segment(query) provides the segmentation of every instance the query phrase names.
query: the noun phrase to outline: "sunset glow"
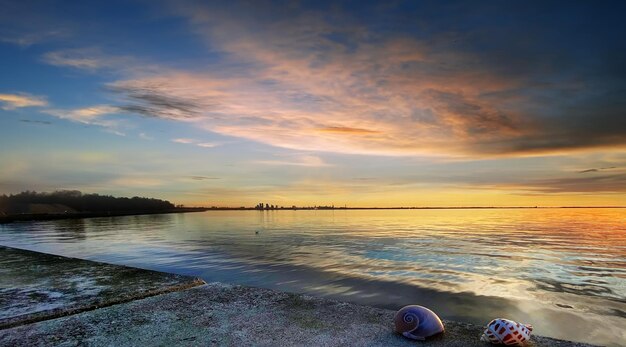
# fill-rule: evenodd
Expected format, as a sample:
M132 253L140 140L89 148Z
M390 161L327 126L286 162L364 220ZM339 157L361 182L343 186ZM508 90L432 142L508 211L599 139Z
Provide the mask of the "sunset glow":
M255 206L260 200L283 206L329 205L370 207L413 206L626 206L626 80L623 11L589 4L559 4L422 2L366 4L304 2L276 4L254 2L223 5L194 2L165 1L116 4L106 2L86 5L4 3L0 12L0 193L70 189L122 196L149 196L195 206Z

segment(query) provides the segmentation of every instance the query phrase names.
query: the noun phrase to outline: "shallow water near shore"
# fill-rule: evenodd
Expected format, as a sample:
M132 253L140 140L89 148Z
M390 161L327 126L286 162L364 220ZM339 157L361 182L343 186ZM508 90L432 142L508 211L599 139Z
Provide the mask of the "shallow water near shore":
M208 281L219 281L305 293L394 309L410 302L430 307L448 319L485 324L491 319L502 316L534 325L536 334L604 345L624 345L626 340L626 209L487 209L483 210L333 210L291 211L211 211L199 213L133 216L0 224L0 244L20 248L163 271L199 276Z

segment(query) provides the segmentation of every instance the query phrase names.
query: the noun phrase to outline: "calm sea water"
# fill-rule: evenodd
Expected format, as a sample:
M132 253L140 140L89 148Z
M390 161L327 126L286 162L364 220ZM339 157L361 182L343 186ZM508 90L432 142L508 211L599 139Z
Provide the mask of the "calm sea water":
M406 304L421 304L432 308L445 318L483 324L496 317L506 317L534 325L537 334L607 345L626 345L626 209L500 209L496 210L359 210L337 211L213 211L200 213L153 215L19 223L0 225L0 244L14 247L144 268L199 276L208 281L219 281L305 293L394 309Z

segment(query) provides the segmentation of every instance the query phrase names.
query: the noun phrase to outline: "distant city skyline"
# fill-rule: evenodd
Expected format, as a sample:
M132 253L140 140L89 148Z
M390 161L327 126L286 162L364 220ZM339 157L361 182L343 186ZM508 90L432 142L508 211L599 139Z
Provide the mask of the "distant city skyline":
M288 206L327 204L367 207L420 206L626 206L626 25L622 18L626 5L622 2L460 2L454 1L390 2L190 2L184 1L134 2L0 2L0 194L71 189L100 194L154 197L189 206L254 206L260 202Z

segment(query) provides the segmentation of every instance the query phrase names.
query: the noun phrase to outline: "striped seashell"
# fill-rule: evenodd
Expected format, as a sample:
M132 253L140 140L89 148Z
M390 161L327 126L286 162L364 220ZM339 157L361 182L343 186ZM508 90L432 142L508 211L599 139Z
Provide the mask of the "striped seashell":
M428 337L444 332L444 327L439 317L432 311L422 306L416 305L409 305L400 309L396 314L394 318L395 333L399 333L408 338L416 340L424 340Z
M521 324L511 320L500 318L491 321L488 325L481 338L481 341L490 342L494 344L503 344L509 346L522 346L529 340L533 329L532 325L525 324Z

